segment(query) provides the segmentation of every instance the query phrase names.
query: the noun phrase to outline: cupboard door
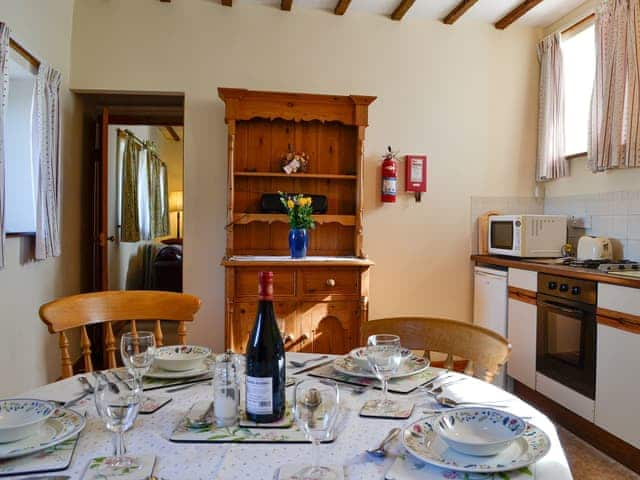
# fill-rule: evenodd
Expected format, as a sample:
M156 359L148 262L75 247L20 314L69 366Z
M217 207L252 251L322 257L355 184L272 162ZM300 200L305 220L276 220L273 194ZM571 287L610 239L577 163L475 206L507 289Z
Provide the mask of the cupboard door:
M512 346L512 351L507 364L507 374L532 389L535 389L536 367L537 312L537 306L532 304L508 298L508 329L507 331L508 339Z
M595 414L595 424L635 447L640 449L640 418L634 411L633 405L640 396L640 384L634 369L640 364L640 334L626 331L605 325L599 324L597 332L597 356Z
M332 302L316 303L306 302L301 304L301 333L309 337L310 342L302 347L301 351L316 353L341 354L347 353L356 346L357 342L355 325L358 321L358 302Z
M232 350L237 353L244 353L246 348L249 336L253 328L255 322L257 310L258 302L243 302L235 304L234 311L234 321L232 327ZM274 310L279 324L279 328L284 328L285 337L290 337L290 341L285 342L285 349L289 350L291 349L296 350L293 341L299 337L299 328L296 315L296 304L289 302L274 302Z

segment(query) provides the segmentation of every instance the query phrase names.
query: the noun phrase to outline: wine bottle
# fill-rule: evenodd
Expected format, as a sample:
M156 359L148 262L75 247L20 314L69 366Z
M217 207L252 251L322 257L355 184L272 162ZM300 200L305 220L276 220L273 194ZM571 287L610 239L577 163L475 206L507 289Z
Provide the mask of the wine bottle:
M246 351L246 402L245 409L247 418L257 423L267 423L274 422L284 417L286 403L285 392L286 375L285 370L285 353L283 340L276 319L273 306L273 272L259 272L259 302L256 320L248 341Z

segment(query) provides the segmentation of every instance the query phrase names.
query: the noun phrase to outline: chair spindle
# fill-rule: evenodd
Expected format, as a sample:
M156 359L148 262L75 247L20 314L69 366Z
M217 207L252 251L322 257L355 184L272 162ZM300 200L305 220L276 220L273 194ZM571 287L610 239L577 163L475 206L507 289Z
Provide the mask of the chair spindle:
M69 347L69 341L64 331L61 331L59 335L59 345L61 353L61 361L62 377L65 378L73 376L73 368L71 358L68 347Z
M117 349L115 338L113 331L112 322L105 322L105 348L107 355L107 360L108 368L114 368L117 366L115 353Z
M92 372L93 368L91 356L91 344L86 327L82 326L80 329L81 333L80 339L81 347L81 353L83 358L85 370L87 372Z

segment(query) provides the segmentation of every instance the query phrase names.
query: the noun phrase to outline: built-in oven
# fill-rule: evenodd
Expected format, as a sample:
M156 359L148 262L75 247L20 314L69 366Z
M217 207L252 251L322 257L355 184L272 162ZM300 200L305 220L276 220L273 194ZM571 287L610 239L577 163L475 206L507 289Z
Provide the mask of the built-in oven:
M588 281L540 273L538 277L537 313L538 317L537 328L537 348L536 371L587 397L595 400L596 350L597 331L596 324L596 283Z

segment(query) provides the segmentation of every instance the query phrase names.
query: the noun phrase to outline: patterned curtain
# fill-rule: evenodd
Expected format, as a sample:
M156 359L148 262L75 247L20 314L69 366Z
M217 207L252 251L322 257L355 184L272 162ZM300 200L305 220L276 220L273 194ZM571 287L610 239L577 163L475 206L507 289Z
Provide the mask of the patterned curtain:
M596 14L595 34L596 38L596 73L591 108L589 155L589 167L595 172L618 168L640 167L640 94L638 90L640 86L640 0L604 0Z
M560 34L556 33L545 38L538 44L537 51L540 64L538 136L536 181L547 181L569 175L569 164L565 156L564 109L564 89L563 60L560 42Z
M141 238L140 230L138 189L139 183L139 172L140 168L139 161L141 147L136 140L128 134L124 148L122 159L122 176L121 183L122 187L120 196L121 210L121 228L120 241L125 242L138 242Z
M4 198L5 176L5 164L4 133L4 129L8 97L9 79L8 65L9 57L9 48L10 32L8 26L0 21L0 269L4 268L5 263L4 246L4 240L5 236L4 227L4 221L5 207Z
M35 86L35 95L33 113L33 130L32 153L34 157L34 164L39 166L36 212L35 258L39 260L59 256L61 251L60 238L60 112L59 96L61 81L61 73L45 63L41 63L38 70Z

